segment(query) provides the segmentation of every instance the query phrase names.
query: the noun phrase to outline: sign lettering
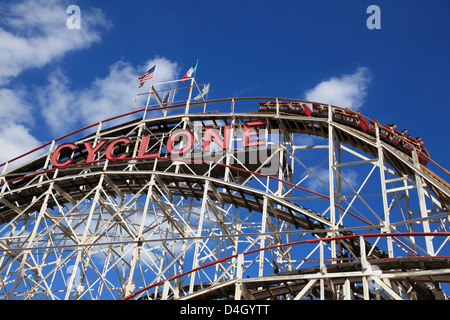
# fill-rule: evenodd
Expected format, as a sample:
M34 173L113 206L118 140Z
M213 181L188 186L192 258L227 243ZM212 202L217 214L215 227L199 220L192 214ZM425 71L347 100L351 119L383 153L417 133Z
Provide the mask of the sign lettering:
M106 159L115 161L129 159L132 155L127 151L123 151L116 155L117 149L126 150L135 143L128 137L120 137L112 140L108 139L103 139L99 141L94 145L92 141L84 141L83 144L86 150L87 155L84 163L88 164L92 162L99 153L104 151ZM167 152L174 157L179 157L185 155L194 148L195 142L195 136L191 129L177 129L168 138L166 144ZM227 123L224 127L224 133L222 137L218 130L209 125L205 126L202 152L210 152L212 143L214 140L220 149L227 150L230 145L231 125ZM74 163L74 154L81 151L78 145L74 143L63 143L54 150L51 159L53 166L59 168L68 166ZM254 127L262 126L266 124L266 120L257 120L244 122L242 137L242 144L243 148L255 146L266 146L266 140L259 138L259 129ZM149 146L150 138L150 134L143 134L137 155L134 159L140 160L149 159L153 159L159 156L159 151L147 151Z

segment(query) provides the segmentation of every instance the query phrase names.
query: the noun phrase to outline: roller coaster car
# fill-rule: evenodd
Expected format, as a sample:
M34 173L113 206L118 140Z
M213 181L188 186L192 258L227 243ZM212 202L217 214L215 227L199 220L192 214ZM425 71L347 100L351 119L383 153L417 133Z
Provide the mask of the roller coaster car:
M308 106L304 104L303 107L300 103L294 102L279 102L279 111L282 112L311 116L311 111ZM269 102L260 102L260 112L263 111L276 112L277 105L276 102L272 102L268 101Z
M389 126L383 125L379 127L380 131L380 135L383 140L384 137L384 140L389 142L391 138L392 134L393 136L393 131L388 127Z
M375 119L370 119L370 121L368 125L367 131L366 132L371 135L374 136L376 136L376 126L379 124L378 121L374 120Z
M364 117L361 117L361 113L353 111L346 108L345 110L339 109L335 109L333 113L333 119L337 122L342 123L349 126L367 133L370 128L369 124L368 123Z
M403 143L403 141L402 137L403 137L402 133L396 130L394 130L394 134L391 134L390 141L390 143L398 147L402 147Z
M422 148L420 152L418 152L418 156L419 162L426 166L429 160L430 155L428 149L424 146L422 146Z
M347 117L346 112L340 109L334 109L333 114L333 118L336 122L343 123L347 122Z
M319 117L328 117L328 108L327 106L323 106L318 104L313 104L312 116Z
M417 140L413 138L414 137L408 135L406 138L400 136L401 142L399 145L399 149L403 151L405 153L410 156L412 156L412 152L415 148L417 150L421 150L422 151L418 151L418 159L421 164L425 166L426 166L429 161L429 157L430 157L428 149L424 146L421 147ZM401 135L401 133L397 131L395 132L400 135Z
M420 150L420 145L413 137L408 135L404 141L403 147L403 151L409 155L411 156L413 150L416 148Z
M303 105L303 111L307 116L311 117L312 115L312 111L309 107L308 105L304 104Z
M409 136L405 138L402 133L396 130L392 130L388 125L382 125L377 121L373 119L367 119L361 116L359 112L355 112L346 108L345 110L337 108L331 111L333 112L332 116L334 121L353 127L366 133L374 137L376 136L376 128L378 125L379 129L380 139L405 153L410 156L412 156L412 150L422 150L418 152L418 158L420 163L426 166L429 160L429 153L427 149L419 144L413 137ZM312 117L319 117L324 118L328 117L328 106L313 103L312 111L307 105L293 102L278 102L279 106L279 111L282 112L305 115ZM276 112L277 104L278 103L269 101L267 102L260 102L260 112Z
M369 124L365 118L363 117L359 117L359 127L366 133L370 133L370 129L371 129Z
M271 102L267 101L269 102L260 102L260 107L259 112L276 112L276 103Z
M360 125L361 119L363 119L358 112L355 112L348 109L346 109L345 112L347 121L361 127ZM364 121L365 123L362 125L364 126L368 123ZM365 131L364 128L363 130Z

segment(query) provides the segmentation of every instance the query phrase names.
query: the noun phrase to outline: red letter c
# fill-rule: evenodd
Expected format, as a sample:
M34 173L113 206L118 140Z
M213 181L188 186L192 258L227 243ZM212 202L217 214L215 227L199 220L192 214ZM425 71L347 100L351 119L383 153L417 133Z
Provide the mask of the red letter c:
M78 147L73 143L65 143L56 148L52 155L51 159L52 163L55 167L61 167L69 165L73 163L75 161L71 158L69 158L63 161L60 161L59 158L60 154L63 149L70 149L73 151L78 149Z
M129 157L129 153L125 152L119 155L114 155L113 153L115 146L121 143L123 143L127 145L131 144L132 142L129 138L125 137L120 137L122 138L118 138L113 141L107 146L106 153L107 159L112 160L117 159L121 159Z

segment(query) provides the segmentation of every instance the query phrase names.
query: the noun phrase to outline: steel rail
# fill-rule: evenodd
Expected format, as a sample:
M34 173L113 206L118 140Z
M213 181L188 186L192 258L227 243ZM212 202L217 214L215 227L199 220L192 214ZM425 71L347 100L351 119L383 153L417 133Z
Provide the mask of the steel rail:
M167 281L172 281L189 274L219 263L223 262L230 259L236 258L241 255L246 255L262 251L274 249L287 246L292 246L302 244L308 244L322 242L320 241L327 242L351 239L363 237L363 238L386 237L392 236L390 234L382 233L376 234L359 234L343 236L319 238L306 240L303 240L286 243L269 246L231 255L217 260L206 263L200 266L152 284L134 292L118 300L128 300L154 287L162 285ZM417 232L409 232L405 233L399 233L398 236L425 236L443 236L450 237L450 232L433 233ZM397 257L395 258L380 258L383 259L400 259ZM427 258L431 258L428 255Z
M212 163L226 167L235 170L248 173L262 177L272 179L279 182L284 183L290 186L313 194L328 200L330 199L330 197L297 185L279 178L251 171L245 169L232 166L221 163L217 163L213 161L199 160L182 160L190 162ZM335 202L335 207L345 211L352 216L361 221L372 227L376 228L376 225L343 207ZM304 212L303 208L298 207L294 204L291 204L295 206L295 210L304 215L308 216L316 221L329 225L328 221L323 221L317 216L310 215ZM397 234L395 234L391 237L402 246L413 254L417 255L417 252L411 248L398 238ZM71 165L59 168L53 168L47 171L53 171L57 169L70 168L76 166L81 166L81 163L76 165ZM158 159L164 160L175 161L170 158L158 157ZM102 174L106 172L103 170L92 174ZM93 161L93 163L98 163L107 160L96 160L98 161ZM129 172L115 172L122 174L132 174ZM39 174L43 174L48 172L39 172ZM206 177L195 177L204 179L208 177ZM142 172L134 172L134 174L138 174ZM220 179L218 182L223 183ZM69 178L73 178L73 176L69 176ZM153 172L157 174L159 172ZM49 180L52 181L53 179Z
M201 160L175 159L163 157L155 157L154 159L170 161L177 161L188 162L193 164L197 163L206 164L212 164L222 166L230 169L247 173L264 178L268 178L286 184L290 186L315 195L325 199L330 199L329 196L316 192L298 185L273 176L260 173L237 167L214 161L206 160ZM135 158L125 158L123 159L113 160L102 159L78 164L74 164L57 168L53 168L24 176L11 179L0 183L0 187L4 184L34 177L56 171L56 170L61 171L65 169L70 169L108 161L112 162L135 161ZM336 207L349 213L349 214L371 226L375 226L375 225L363 218L349 211L340 205L335 203ZM95 173L96 174L100 174L106 171L102 170ZM54 180L59 178L52 178L48 181ZM13 190L10 192L16 192L19 190ZM131 172L126 172L126 174L131 174ZM138 174L141 172L136 172L134 173ZM70 176L68 177L72 178L75 176ZM206 178L205 176L200 178Z
M325 199L330 199L330 197L286 181L273 176L267 175L221 163L213 161L201 160L193 160L177 159L177 161L184 161L196 164L194 163L212 164L222 166L234 170L249 173L249 174L272 179L276 181L281 182L290 186L313 194ZM60 170L82 166L107 161L106 159L102 159L94 161L77 164L68 166L44 170L20 177L18 177L1 182L0 187L6 183L17 181L23 179L31 178L35 176L48 173L56 170ZM147 109L141 109L121 115L110 118L103 121L102 122L110 121L115 119L146 110L148 111L181 107L186 104L179 104L177 105ZM234 98L210 100L209 102L236 100L273 99L284 100L279 98L260 97L258 98ZM359 216L347 210L338 204L335 204L336 207L347 212L352 216L374 227L375 225ZM100 121L96 123L63 136L53 141L58 141L69 136L82 131L88 128L90 128L101 123ZM176 160L165 157L155 157L155 159L174 161ZM288 101L299 101L303 102L314 103L306 100L290 99L285 99ZM138 160L133 158L124 158L117 161L123 161ZM414 251L403 243L400 242L405 248L414 253ZM205 102L197 102L196 104L200 105ZM107 160L113 162L116 160L110 160Z
M4 169L4 174L1 175L3 182L0 182L0 187L8 183L24 180L23 184L19 183L10 187L17 187L9 191L6 187L2 192L2 196L7 196L12 193L17 192L26 188L34 188L36 185L34 177L49 174L44 183L50 182L61 181L69 177L73 178L77 176L68 172L81 167L104 162L107 162L103 171L101 167L96 167L97 171L93 171L92 175L103 174L110 175L117 174L117 171L114 171L108 167L109 163L121 162L123 161L126 166L127 161L142 161L142 159L134 158L127 158L118 160L104 159L88 162L80 163L58 168L52 168L36 172L29 170L26 171L33 172L29 174L25 172L26 170L10 173L6 171L6 166ZM0 164L0 168L14 161L41 149L42 149L51 144L53 149L54 143L93 127L98 126L97 133L99 135L103 135L112 132L122 130L136 124L141 124L144 122L150 122L156 120L145 118L145 114L142 119L138 118L125 124L122 124L112 128L100 130L101 128L101 124L110 121L145 111L153 111L166 109L179 108L186 106L185 103L175 105L162 107L152 108L147 107L120 115L101 121L95 123L65 135L49 142L22 155L4 163ZM268 113L259 113L255 112L251 113L235 113L233 108L235 100L246 100L265 99L276 100L278 108L278 102L283 100L290 101L297 101L307 103L315 103L310 101L295 99L289 99L262 97L252 97L248 98L235 98L219 99L207 101L192 102L190 106L200 106L205 104L226 101L233 101L231 106L232 112L230 113L224 113L218 115L224 118L230 119L234 117L241 118L247 117L254 118L258 117L270 119L271 118L277 119L288 118L294 121L305 121L307 117L292 114L282 113L277 112L277 115L272 112ZM260 173L219 162L207 160L173 159L165 157L155 157L154 161L158 160L165 161L184 161L193 164L217 165L235 171L244 172L250 176L272 179L292 188L296 188L315 195L318 197L325 199L330 199L330 196L325 195L300 186L274 176ZM413 233L382 233L383 237L391 237L398 242L404 247L418 256L417 252L416 252L400 241L397 237L408 236L406 235L425 236L447 236L448 232L436 233L424 233L417 232ZM377 226L357 215L347 210L351 208L351 203L347 209L334 202L334 206L349 213L352 216L362 221L368 225L378 228ZM413 169L411 163L407 163L406 159L401 159L414 172L433 182L436 178L428 176L420 167ZM356 234L352 235L348 235L343 236L339 236L332 238L327 237L313 240L318 241L325 239L328 239L325 241L336 241L330 239L338 239L343 240L361 236ZM145 170L141 171L126 172L128 174L136 175L151 172L157 174L164 174L168 176L173 175L172 171L167 173L156 171ZM360 133L359 135L355 129L355 133L350 133L356 138L360 140L359 144L364 148L368 145L368 139L364 140L364 135ZM37 158L30 161L35 164L33 167L41 166L42 158L50 154L52 150L46 154L41 155ZM278 247L289 245L288 243L258 249L246 252L241 254L245 254ZM186 113L174 115L173 117L190 117L195 118L196 115L203 115L203 113ZM332 119L331 123L339 129L340 125L344 128L351 128L344 124L339 124ZM391 152L390 148L383 147L395 157L394 162L401 157ZM310 123L315 120L327 121L322 118L315 117L313 118L307 118L312 120L306 123ZM198 176L193 175L198 179L214 179L202 175ZM63 174L63 176L57 178L58 174L50 175L49 173L57 171ZM194 186L197 182L186 178L186 181ZM241 194L242 198L238 199L244 199L252 193L246 193L246 195ZM240 184L233 184L237 188L241 188L244 186ZM291 242L294 244L301 244L303 241ZM192 196L196 196L197 191L192 191ZM295 209L297 211L301 214L307 216L307 214ZM208 267L212 262L204 265L201 267ZM46 165L42 165L42 169L50 167ZM163 185L167 184L167 178L165 178ZM254 204L248 205L247 203L247 208L251 208ZM449 172L447 170L437 165L447 173ZM371 234L367 234L363 237L371 237ZM297 206L294 202L288 205ZM89 139L89 135L81 139ZM347 138L343 138L340 140L345 142ZM198 268L187 271L192 272L198 269ZM222 180L216 179L222 183L226 183ZM277 199L283 200L284 199L274 196ZM228 259L229 257L226 257L218 260ZM172 124L171 122L167 122L168 126ZM344 228L335 230L339 232ZM239 256L236 254L229 258ZM6 180L8 176L13 178ZM42 185L43 181L39 181L40 185ZM3 207L8 212L9 212L8 208ZM359 242L351 242L356 245ZM246 207L242 204L239 204L239 206ZM327 104L317 103L325 106ZM327 105L331 107L338 108L338 107ZM296 219L294 214L292 219ZM22 176L16 176L22 173ZM309 242L312 240L303 240ZM169 280L167 279L163 280L163 282ZM324 136L327 132L323 132ZM301 134L303 132L299 129ZM8 198L4 197L6 201ZM314 219L313 215L310 216ZM26 179L32 179L31 181ZM340 233L341 235L346 233ZM377 125L381 127L378 123Z
M212 164L222 166L230 169L247 173L265 178L272 179L278 182L280 182L301 190L329 200L329 196L313 191L295 184L270 175L260 173L214 161L204 160L177 159L175 160L171 158L161 157L155 157L155 159L170 161L180 161L193 163ZM68 168L79 167L88 164L100 163L107 161L115 162L128 161L135 161L135 158L124 158L122 159L113 159L109 160L105 159L96 160L88 163L84 163L65 166L57 168L54 168L28 175L26 178L34 177L34 176ZM376 228L376 225L339 205L340 204L334 203L335 207L340 209L370 226ZM392 235L392 238L410 252L417 255L417 252L408 246L394 235ZM22 179L25 177L21 177L8 180L13 181ZM100 174L105 172L105 170L100 170L94 174ZM318 217L309 216L317 221L322 222L316 218ZM303 214L306 215L302 210L297 210ZM0 183L1 187L6 182ZM55 178L48 180L51 181L57 178ZM126 174L130 174L130 172L126 172ZM135 172L135 174L139 174L139 172ZM207 177L199 177L203 179Z
M98 125L101 123L105 123L114 120L134 114L146 111L154 111L178 108L186 106L186 102L174 105L152 108L144 107L136 110L99 121L67 134L48 142L25 153L5 162L0 164L0 168L7 164L15 161L44 148L54 142L56 142L73 135ZM300 99L294 99L274 97L233 97L231 98L215 99L204 101L200 101L190 102L190 106L194 107L206 104L226 101L255 100L265 100L290 101L330 106L331 108L342 109L347 109L336 106L319 102ZM427 159L432 161L437 166L450 176L450 171L438 164L429 157L425 155ZM372 120L372 119L360 114L360 116L368 120ZM383 127L377 121L376 123L377 127ZM144 93L148 95L152 93Z

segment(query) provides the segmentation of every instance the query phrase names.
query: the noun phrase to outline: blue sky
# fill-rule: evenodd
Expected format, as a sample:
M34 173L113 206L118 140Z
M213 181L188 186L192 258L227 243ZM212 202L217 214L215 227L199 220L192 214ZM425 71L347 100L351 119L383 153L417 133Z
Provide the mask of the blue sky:
M104 118L131 111L135 96L148 86L139 90L137 77L156 62L158 66L156 80L164 81L181 77L198 58L197 83L211 82L209 98L225 98L235 96L273 96L302 99L315 98L319 101L356 109L382 123L395 122L401 128L407 128L413 136L422 136L436 162L449 169L448 132L446 124L449 118L450 30L450 2L446 0L421 1L411 0L384 1L378 0L330 1L120 1L37 0L33 1L2 1L0 18L0 144L3 150L0 163L62 135ZM69 5L77 5L81 10L81 29L70 30L65 26L69 15L65 12ZM381 10L381 29L367 29L366 22L370 15L365 11L369 5L378 5Z

